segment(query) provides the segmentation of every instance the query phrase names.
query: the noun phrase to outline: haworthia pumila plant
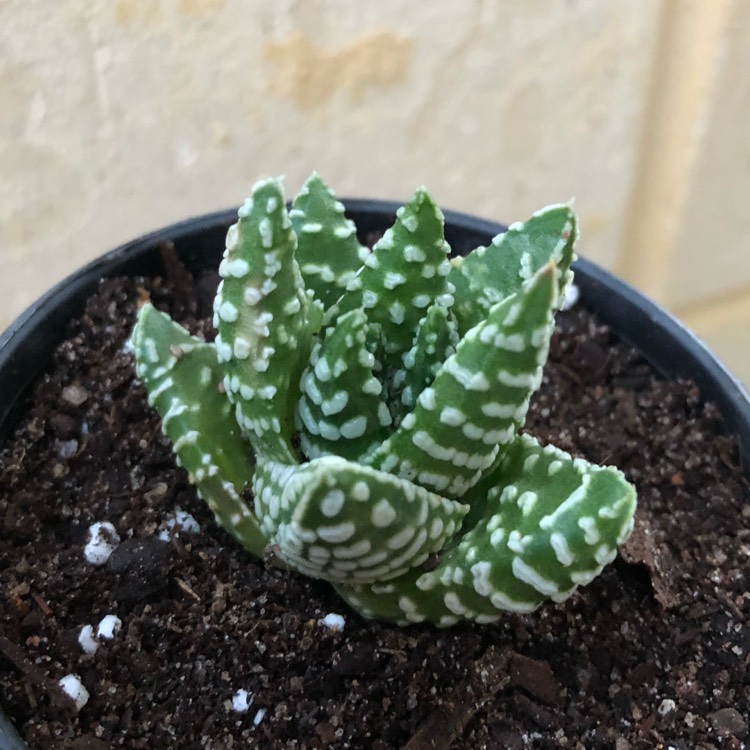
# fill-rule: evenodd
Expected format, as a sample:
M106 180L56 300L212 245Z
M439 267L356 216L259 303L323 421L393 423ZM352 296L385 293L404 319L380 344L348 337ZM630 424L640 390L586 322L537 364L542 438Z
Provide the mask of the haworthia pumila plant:
M288 212L280 180L259 181L229 230L214 308L215 342L200 341L149 303L141 308L133 334L137 368L178 459L221 525L256 556L271 548L277 560L309 576L330 581L345 600L363 615L401 624L425 621L444 627L465 619L490 623L507 611L530 612L547 599L562 601L598 575L632 531L636 500L634 489L616 468L596 466L521 433L531 396L539 386L562 293L571 279L578 223L570 205L548 206L462 258L450 258L442 214L425 188L417 191L372 250L362 247L342 205L318 175L310 177ZM245 501L248 485L253 495L252 507Z

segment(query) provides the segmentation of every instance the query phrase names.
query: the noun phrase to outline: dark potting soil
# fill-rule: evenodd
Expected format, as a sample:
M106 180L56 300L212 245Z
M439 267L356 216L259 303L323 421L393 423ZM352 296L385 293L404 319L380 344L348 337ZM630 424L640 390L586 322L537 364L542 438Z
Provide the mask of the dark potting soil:
M657 748L741 748L750 738L750 496L733 441L722 435L721 419L691 383L661 381L641 358L580 307L560 315L543 386L533 403L526 429L574 454L620 466L639 489L636 531L618 559L596 580L563 605L548 604L528 617L509 614L494 626L461 625L444 631L425 626L399 628L361 620L327 586L256 561L216 526L175 462L133 371L132 356L124 349L138 302L148 296L195 331L206 331L215 276L196 281L177 271L171 281L106 280L58 349L47 375L35 386L26 417L0 456L0 702L32 748L344 748ZM82 556L90 524L110 520L123 540L105 566L95 567ZM107 613L119 616L123 628L92 655L84 654L77 639L83 625L96 625ZM79 676L91 699L78 713L56 683L69 672ZM158 535L177 508L189 512L201 525L201 532L180 531L164 542ZM248 692L249 710L233 711L232 699L240 688ZM327 613L344 615L343 631L321 623Z

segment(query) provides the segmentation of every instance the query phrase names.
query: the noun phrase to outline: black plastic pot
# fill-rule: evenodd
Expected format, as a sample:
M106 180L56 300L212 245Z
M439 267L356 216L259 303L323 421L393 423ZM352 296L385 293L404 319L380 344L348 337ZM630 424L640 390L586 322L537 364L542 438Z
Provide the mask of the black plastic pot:
M159 249L166 243L172 243L185 264L193 272L217 267L223 250L225 230L236 219L236 210L207 215L176 224L121 246L87 265L51 289L18 318L0 337L0 446L16 424L30 386L46 367L53 349L63 337L67 321L79 314L101 278L122 275L156 275L165 273ZM588 261L580 260L575 264L576 280L583 301L622 338L637 348L662 375L668 377L690 377L700 388L704 399L715 403L724 417L728 431L738 436L744 471L750 474L750 398L741 385L696 337L669 314L634 289ZM487 244L493 236L504 229L501 225L456 212L446 212L446 238L456 254L463 254L480 244ZM393 222L398 203L364 200L345 200L348 213L362 231L383 229ZM27 750L0 711L0 750Z

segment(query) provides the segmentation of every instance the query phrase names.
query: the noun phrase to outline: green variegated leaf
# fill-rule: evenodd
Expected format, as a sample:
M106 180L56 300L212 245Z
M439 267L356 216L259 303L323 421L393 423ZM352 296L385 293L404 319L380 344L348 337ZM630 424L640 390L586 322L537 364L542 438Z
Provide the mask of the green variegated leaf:
M478 247L464 258L454 259L448 279L455 287L455 302L453 310L458 319L460 331L464 333L485 318L493 306L506 297L520 290L521 286L551 260L561 271L560 292L573 277L569 267L574 259L574 247L578 234L576 215L571 206L562 204L547 207L537 212L525 223L517 222L511 225L507 232L497 235L488 247Z
M254 469L252 452L232 418L231 406L223 393L222 374L218 365L215 347L191 336L188 332L150 304L141 307L132 337L136 360L136 371L149 393L149 402L161 416L163 432L172 442L178 463L189 472L189 478L214 514L218 523L252 552L260 555L266 543L253 513L239 495L252 477Z
M280 460L292 460L291 442L294 408L298 395L299 376L306 362L311 346L311 326L308 310L308 300L294 255L297 242L285 207L283 191L279 180L267 180L254 185L252 195L238 211L239 220L228 231L225 257L218 270L222 278L215 301L216 347L225 372L224 381L228 397L236 404L236 418L258 453L262 449Z
M615 556L617 546L627 540L632 529L636 492L617 469L592 465L552 447L541 447L533 438L523 435L511 445L498 468L471 493L483 492L465 522L466 533L454 544L446 546L437 566L428 572L414 570L390 582L365 585L337 585L338 592L363 615L404 624L426 620L445 627L464 619L486 622L497 620L504 612L531 612L548 598L563 602L580 585L588 585Z
M350 284L347 292L337 305L337 314L360 308L364 309L370 322L379 324L384 342L383 362L386 374L394 372L402 367L402 356L411 348L419 321L423 318L428 307L436 302L448 308L453 300L446 277L450 270L448 255L449 249L444 237L444 216L425 189L419 189L405 206L398 210L395 223L376 244L359 274Z
M460 526L468 507L430 492L411 483L336 456L326 456L312 461L298 468L260 459L253 486L262 530L278 548L276 553L283 561L310 576L332 581L385 581L403 574L426 560L430 553L440 550Z
M312 290L325 309L331 307L343 294L347 285L356 275L370 251L359 244L354 223L345 217L343 204L336 200L335 195L317 174L312 174L294 200L290 216L298 241L296 257L307 289Z
M394 400L401 405L399 417L414 408L419 394L432 383L441 366L455 351L459 341L455 318L449 310L437 303L428 308L427 314L419 323L412 348L404 355L402 368L394 374L392 386L398 398Z
M331 454L354 460L364 458L386 439L392 419L382 395L382 385L373 373L376 363L375 355L367 347L368 322L363 310L354 310L341 316L334 327L329 329L323 341L315 345L310 358L310 364L303 373L300 383L301 395L297 410L297 420L302 448L308 459Z
M559 271L551 262L525 284L521 291L494 306L485 320L469 331L458 346L455 354L448 358L436 376L432 386L422 391L413 412L404 418L400 426L367 462L372 466L408 479L439 493L460 499L499 458L503 447L511 443L518 429L524 422L530 396L540 383L553 325L552 311L556 300Z

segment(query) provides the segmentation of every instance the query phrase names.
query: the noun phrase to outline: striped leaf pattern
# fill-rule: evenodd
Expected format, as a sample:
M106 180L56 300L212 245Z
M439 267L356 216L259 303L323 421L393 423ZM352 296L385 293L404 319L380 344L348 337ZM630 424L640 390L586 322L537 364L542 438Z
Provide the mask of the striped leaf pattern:
M430 553L440 550L460 526L468 510L468 506L430 492L409 482L337 456L325 456L296 467L260 460L253 484L257 514L262 520L262 530L277 548L276 554L285 562L312 577L341 582L351 581L372 582L397 578L425 561Z
M525 417L531 394L540 384L542 365L546 359L552 328L552 308L555 303L559 271L550 263L525 284L521 292L510 296L493 307L485 320L473 328L461 341L455 354L448 358L438 372L432 385L421 392L415 408L370 459L371 465L410 479L421 485L455 498L463 496L495 462L503 449L512 442Z
M339 585L337 589L344 598L366 616L405 624L427 620L444 627L465 619L483 623L496 621L504 612L530 613L546 600L564 601L579 587L592 581L616 555L616 546L624 542L632 530L635 507L635 491L618 470L593 465L550 446L543 447L526 434L515 441L495 470L471 493L476 496L461 539L443 551L438 565L428 572L413 570L400 579L384 583Z
M354 223L345 216L344 204L336 200L334 193L317 174L313 174L306 182L294 200L290 216L298 244L295 256L301 271L306 289L312 291L316 298L327 310L339 299L362 266L370 251L359 244Z
M334 327L328 330L323 340L315 345L311 354L310 363L303 373L300 383L301 393L297 409L299 434L304 453L310 458L331 454L359 461L380 445L387 436L392 419L384 397L383 386L374 373L378 363L372 351L379 339L378 328L374 328L375 335L368 338L368 320L361 308L342 315Z
M578 236L577 218L570 205L558 204L537 211L528 221L512 223L506 232L497 235L488 247L478 247L464 258L457 258L452 265L448 280L455 286L457 301L453 309L463 333L481 321L495 304L516 292L545 265L551 261L560 269L559 285L561 291L572 279L571 264L575 257L574 246Z
M184 329L149 303L142 308L131 338L137 357L136 374L142 379L149 394L149 402L161 416L163 433L172 441L177 463L188 471L190 480L213 513L217 522L253 553L261 554L266 542L258 526L257 518L239 496L252 477L255 466L253 455L232 416L232 408L223 391L222 372L218 364L215 346L193 337Z
M308 300L294 255L297 242L286 208L282 186L277 180L265 180L255 185L252 195L238 211L238 222L228 230L225 256L218 270L221 278L214 305L214 324L217 328L216 347L219 360L224 366L224 380L227 396L236 406L236 418L256 450L272 451L277 458L289 460L292 456L290 444L293 427L293 414L300 374L310 350L311 336Z

